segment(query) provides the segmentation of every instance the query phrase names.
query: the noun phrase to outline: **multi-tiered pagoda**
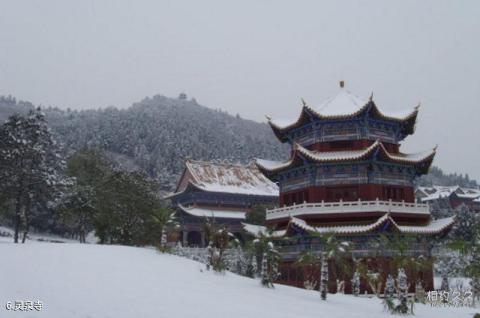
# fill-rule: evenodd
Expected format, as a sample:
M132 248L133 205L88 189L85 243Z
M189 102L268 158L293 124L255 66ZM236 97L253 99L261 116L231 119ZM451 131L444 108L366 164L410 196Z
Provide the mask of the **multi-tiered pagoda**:
M283 163L257 159L257 165L264 174L280 186L280 207L267 211L267 224L276 228L275 236L297 238L288 240L290 246L283 246L283 264L280 282L302 286L302 274L293 266L289 266L301 250L316 248L313 233L331 233L352 243L354 256L358 257L376 254L367 243L380 233L389 234L397 233L416 236L418 244L411 247L410 254L430 256L428 240L433 236L445 234L454 222L453 218L432 221L428 205L415 202L414 181L418 176L427 173L435 155L436 149L414 154L400 153L400 143L408 136L414 133L418 110L418 106L408 112L391 114L380 110L371 97L367 100L363 100L348 91L340 81L340 92L317 107L311 107L304 102L298 119L284 124L269 118L269 124L280 141L291 145L290 158ZM426 288L433 288L432 268L419 274ZM389 267L388 259L377 259L377 265ZM362 292L369 291L367 286L362 286ZM336 278L330 274L331 280Z

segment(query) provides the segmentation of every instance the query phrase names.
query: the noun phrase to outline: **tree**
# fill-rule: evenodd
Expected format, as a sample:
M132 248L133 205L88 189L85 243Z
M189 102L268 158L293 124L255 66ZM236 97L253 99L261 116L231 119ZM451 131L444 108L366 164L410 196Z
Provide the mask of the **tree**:
M321 262L321 269L320 286L319 288L322 301L327 299L328 287L328 279L329 281L328 272L328 259L327 255L328 255L326 251L322 251Z
M100 192L104 190L104 187L108 187L108 183L110 179L115 173L113 169L112 164L101 151L94 149L83 149L73 154L67 161L66 174L72 181L57 208L59 223L63 225L65 231L70 232L72 236L79 238L80 243L85 243L87 233L93 230L93 222L99 210L97 204L99 201L98 196Z
M310 233L312 237L318 239L322 247L320 263L320 287L319 289L322 300L326 300L328 291L329 273L328 260L334 260L337 265L345 264L345 256L349 253L350 244L345 241L341 241L336 238L333 233L320 233L315 231Z
M273 288L274 286L273 284L279 275L278 266L280 259L280 255L274 247L273 242L268 242L267 247L263 254L262 258L261 279L261 284L266 287Z
M318 266L319 260L317 256L313 253L309 251L302 251L299 255L297 261L296 259L295 265L301 267L303 273L304 287L309 290L315 289L318 283Z
M464 204L462 204L455 209L455 223L451 232L449 236L454 239L462 239L466 241L470 241L473 240L476 234L475 232L480 223L480 218Z
M393 299L396 293L395 281L392 275L390 274L388 274L386 281L384 293L384 298L387 299Z
M14 235L14 242L18 244L20 228L23 224L23 238L21 242L25 242L33 217L32 212L47 208L48 203L57 200L66 184L62 174L65 163L60 152L60 148L53 138L42 111L38 109L30 110L26 116L16 115L11 116L0 128L0 139L1 143L0 154L0 182L2 190L13 203L14 209L13 217Z
M245 222L249 224L261 225L265 225L266 216L266 212L267 206L263 205L254 205L249 213L246 214L246 220Z
M480 300L480 225L476 222L469 230L471 233L472 237L470 241L459 239L454 240L448 244L450 248L452 248L460 253L463 259L463 272L466 277L470 278L470 284L472 291L474 302L476 300Z
M360 293L360 273L356 270L354 273L351 281L352 285L352 292L354 296L358 296Z
M398 297L400 303L397 307L397 312L404 314L408 313L409 308L408 305L408 292L409 284L408 286L407 276L404 269L399 267L397 279Z
M102 243L143 246L144 245L158 245L161 240L162 229L172 212L157 198L157 186L155 182L142 173L136 172L116 171L105 180L103 186L97 189L96 204L98 212L94 220L94 225L96 233Z

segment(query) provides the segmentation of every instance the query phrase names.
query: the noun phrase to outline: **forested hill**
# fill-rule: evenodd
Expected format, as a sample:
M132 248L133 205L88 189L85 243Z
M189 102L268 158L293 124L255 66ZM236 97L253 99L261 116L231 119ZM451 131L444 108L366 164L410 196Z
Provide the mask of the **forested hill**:
M268 125L240 118L219 110L214 110L200 105L193 99L187 99L185 95L180 95L178 99L156 95L133 105L127 109L120 110L112 107L98 110L66 111L53 108L46 109L47 118L50 125L70 152L86 147L99 147L108 151L120 164L129 169L142 169L160 182L165 190L172 189L183 170L184 161L187 157L204 160L221 159L245 163L256 157L280 159L288 155L288 150L277 141Z
M98 147L105 150L124 168L144 170L161 183L164 190L172 190L184 167L184 161L187 157L204 160L223 159L245 163L256 157L272 159L284 159L288 156L289 148L277 141L268 125L240 118L219 110L214 110L200 105L193 99L188 99L182 94L177 98L169 98L158 95L145 99L129 108L120 110L113 107L95 110L71 111L49 108L45 109L49 123L69 154L84 147ZM428 175L419 179L418 184L423 185L439 184L444 185L478 186L476 182L460 174L446 174L434 167ZM33 106L30 102L17 101L14 97L0 97L0 121L4 120L14 111L24 112Z

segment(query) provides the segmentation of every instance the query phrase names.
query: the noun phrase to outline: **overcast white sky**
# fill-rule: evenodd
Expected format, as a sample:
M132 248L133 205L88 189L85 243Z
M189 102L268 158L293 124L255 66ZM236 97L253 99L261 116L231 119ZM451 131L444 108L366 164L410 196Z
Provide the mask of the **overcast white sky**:
M297 117L302 96L312 106L337 93L339 80L344 79L349 90L366 99L373 90L377 105L386 110L410 108L421 102L421 110L415 135L408 138L403 149L414 153L440 144L435 164L447 171L465 172L480 180L480 1L261 1L120 1L64 0L12 1L0 0L0 94L10 94L37 104L76 108L104 107L111 105L126 107L144 97L159 94L174 96L183 91L208 107L221 108L245 118L263 121L266 113L275 118Z

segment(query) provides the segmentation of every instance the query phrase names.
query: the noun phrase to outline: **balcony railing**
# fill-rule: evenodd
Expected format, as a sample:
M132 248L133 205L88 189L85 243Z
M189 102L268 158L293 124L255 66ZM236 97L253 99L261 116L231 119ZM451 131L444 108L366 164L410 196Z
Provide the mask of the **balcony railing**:
M272 209L266 211L266 220L272 220L282 218L287 218L292 216L305 215L331 214L344 213L353 213L360 212L364 213L381 212L423 214L427 215L430 213L428 204L416 203L396 202L391 200L387 201L383 201L378 199L373 201L348 201L330 202L308 203L305 202L301 204Z

